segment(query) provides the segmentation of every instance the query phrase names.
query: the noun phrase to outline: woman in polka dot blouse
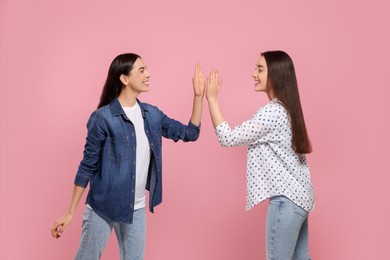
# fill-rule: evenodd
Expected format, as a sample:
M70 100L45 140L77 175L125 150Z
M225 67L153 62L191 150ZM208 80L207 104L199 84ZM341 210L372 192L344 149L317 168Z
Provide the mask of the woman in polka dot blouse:
M282 51L269 51L261 54L252 76L255 81L255 92L266 92L270 102L259 109L252 118L233 128L224 119L217 97L221 82L218 77L218 71L212 71L206 83L207 87L206 95L211 117L220 145L229 147L243 145L247 145L247 184L246 209L248 210L268 198L269 202L266 224L266 251L267 259L310 259L308 248L308 215L314 206L314 193L310 177L310 171L304 155L312 150L308 136L301 107L294 66L290 56Z

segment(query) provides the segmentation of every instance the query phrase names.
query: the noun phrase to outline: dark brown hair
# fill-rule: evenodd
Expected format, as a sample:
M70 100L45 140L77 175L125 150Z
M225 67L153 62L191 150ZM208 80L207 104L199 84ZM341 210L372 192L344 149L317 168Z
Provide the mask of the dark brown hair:
M281 101L290 116L292 131L292 146L295 152L301 154L311 153L312 149L306 128L300 100L297 81L293 62L289 55L282 51L268 51L261 54L265 59L267 66L268 73L267 86L274 93L275 97Z
M100 100L98 107L99 108L108 104L116 97L119 95L122 89L122 83L120 79L121 74L128 75L132 69L135 62L138 58L142 58L138 55L133 53L125 53L117 56L112 62L109 69L106 81L103 88Z

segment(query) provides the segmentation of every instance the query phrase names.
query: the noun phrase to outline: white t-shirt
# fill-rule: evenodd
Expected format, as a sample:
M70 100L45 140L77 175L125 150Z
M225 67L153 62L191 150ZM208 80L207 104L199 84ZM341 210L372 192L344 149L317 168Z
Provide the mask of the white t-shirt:
M147 180L148 171L150 160L150 148L149 144L144 128L144 121L142 115L141 110L137 102L133 107L123 107L124 112L134 125L136 137L136 182L135 195L134 210L139 209L145 207L145 188Z

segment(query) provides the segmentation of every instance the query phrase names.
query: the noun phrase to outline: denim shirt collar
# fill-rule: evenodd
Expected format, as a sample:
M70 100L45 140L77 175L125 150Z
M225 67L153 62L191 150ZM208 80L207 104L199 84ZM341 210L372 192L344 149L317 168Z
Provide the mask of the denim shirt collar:
M121 105L117 97L115 97L111 102L109 105L110 109L111 112L113 116L125 115L125 114ZM144 119L145 117L145 112L149 111L147 109L142 102L137 99L137 103L138 103L141 109L141 112Z

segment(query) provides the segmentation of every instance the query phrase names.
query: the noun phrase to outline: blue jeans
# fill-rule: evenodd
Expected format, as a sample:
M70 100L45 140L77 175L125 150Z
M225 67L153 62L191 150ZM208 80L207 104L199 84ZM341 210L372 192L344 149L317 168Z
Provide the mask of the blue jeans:
M266 252L267 260L289 260L294 259L307 260L311 259L308 250L308 212L307 212L287 198L283 196L270 197L267 217L266 228Z
M114 228L117 238L119 246L121 260L143 260L144 256L146 235L146 226L145 207L134 211L133 220L133 224L124 224L111 222L104 219L94 212L92 208L87 204L83 217L82 230L82 234L79 249L75 258L77 260L98 260L101 256L111 233L112 229Z

